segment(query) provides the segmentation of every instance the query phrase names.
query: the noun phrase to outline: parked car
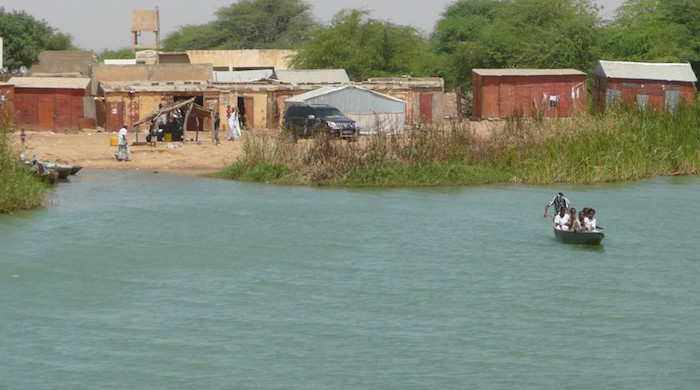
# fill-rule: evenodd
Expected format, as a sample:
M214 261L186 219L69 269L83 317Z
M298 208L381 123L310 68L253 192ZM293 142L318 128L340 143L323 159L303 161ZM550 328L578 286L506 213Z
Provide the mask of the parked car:
M338 108L324 104L306 104L302 105L294 105L287 108L284 114L283 122L283 126L289 130L296 137L307 137L314 136L319 131L326 131L330 134L338 137L342 139L355 140L358 134L358 130L355 121L346 117Z

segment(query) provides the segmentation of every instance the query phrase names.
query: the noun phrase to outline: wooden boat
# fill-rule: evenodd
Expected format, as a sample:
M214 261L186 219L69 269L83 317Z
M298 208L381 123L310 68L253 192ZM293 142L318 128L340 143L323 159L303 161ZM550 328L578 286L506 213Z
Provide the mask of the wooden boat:
M68 166L64 166L53 163L45 162L47 163L44 163L48 168L53 170L57 172L58 174L58 178L62 180L68 178L72 171L72 167Z
M604 237L604 232L602 229L598 229L592 232L575 232L563 230L553 229L554 231L555 239L560 242L568 244L587 245L599 245Z
M70 175L74 175L83 168L81 167L83 166L76 165L71 167L70 168Z
M38 161L34 163L29 163L25 162L25 167L39 177L41 181L47 183L54 184L59 180L59 175L57 171L48 167L43 163Z

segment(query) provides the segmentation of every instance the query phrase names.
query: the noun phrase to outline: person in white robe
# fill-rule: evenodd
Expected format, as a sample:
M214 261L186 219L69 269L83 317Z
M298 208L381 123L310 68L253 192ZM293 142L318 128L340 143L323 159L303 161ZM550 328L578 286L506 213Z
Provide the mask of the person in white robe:
M229 140L233 140L240 139L242 136L239 119L239 111L237 107L234 107L230 116L227 121L227 127L226 138Z

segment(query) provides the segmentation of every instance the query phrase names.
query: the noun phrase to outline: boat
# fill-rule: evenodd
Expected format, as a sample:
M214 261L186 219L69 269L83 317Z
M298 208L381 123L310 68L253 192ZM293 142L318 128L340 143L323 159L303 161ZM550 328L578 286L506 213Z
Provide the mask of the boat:
M75 165L73 166L72 166L70 171L70 175L74 175L83 168L81 167L83 166Z
M62 179L67 179L70 174L72 174L73 167L69 166L65 166L54 163L47 162L45 163L44 163L47 167L57 172L58 174L58 178L64 180ZM78 170L80 169L79 167Z
M42 162L36 161L30 164L25 162L25 166L33 173L39 177L41 181L47 183L54 184L59 180L59 175L57 171L48 167Z
M564 230L553 229L554 231L555 239L560 242L568 244L587 245L599 245L604 237L604 232L601 228L591 232L576 232Z

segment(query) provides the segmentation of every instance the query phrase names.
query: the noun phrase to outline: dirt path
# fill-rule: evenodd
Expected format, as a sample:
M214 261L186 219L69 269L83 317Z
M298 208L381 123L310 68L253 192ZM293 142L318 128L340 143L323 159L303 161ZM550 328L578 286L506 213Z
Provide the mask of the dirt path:
M242 154L243 141L226 141L223 133L219 134L222 140L220 147L213 142L211 132L199 132L199 142L160 142L154 147L147 145L130 145L131 161L116 161L117 146L110 146L111 137L116 137L116 132L99 132L93 129L87 129L76 133L27 132L23 152L27 160L34 155L40 160L53 161L69 165L80 165L85 168L104 169L140 169L199 173L215 171L235 162L238 156ZM127 136L130 143L135 141L135 134L131 131ZM20 135L16 133L11 136L19 145ZM196 137L194 132L188 132L187 139ZM146 141L142 132L139 136L139 141Z

